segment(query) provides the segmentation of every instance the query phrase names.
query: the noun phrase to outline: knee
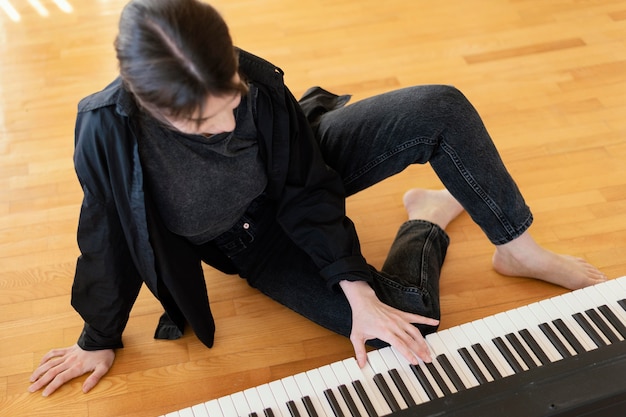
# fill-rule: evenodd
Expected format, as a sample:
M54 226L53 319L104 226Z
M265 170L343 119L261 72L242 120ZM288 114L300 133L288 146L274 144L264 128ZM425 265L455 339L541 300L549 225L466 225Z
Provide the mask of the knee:
M482 119L473 105L463 93L458 88L448 85L432 85L425 88L422 98L417 100L419 103L416 110L418 112L429 111L431 122L438 122L440 127L456 131L461 127L467 128L466 129L483 126Z
M458 112L462 112L469 108L473 111L473 107L465 95L456 87L449 85L432 85L427 87L426 93L431 104L440 109L452 111L456 113Z

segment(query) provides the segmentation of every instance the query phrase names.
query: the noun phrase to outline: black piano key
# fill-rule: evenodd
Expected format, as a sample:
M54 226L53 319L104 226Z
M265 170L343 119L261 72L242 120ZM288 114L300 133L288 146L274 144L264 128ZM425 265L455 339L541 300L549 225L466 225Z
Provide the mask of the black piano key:
M572 315L576 321L583 329L589 336L596 345L597 347L601 347L606 346L606 342L604 340L596 331L581 313L576 313Z
M488 354L480 344L473 344L472 348L478 356L489 372L494 380L501 379L503 378L502 375L499 371L496 366L492 361Z
M618 303L626 312L626 299L621 299L623 300L619 300Z
M504 341L501 337L497 337L492 339L494 343L500 352L504 357L511 367L515 373L519 373L524 371L523 367L519 363L511 351L509 350Z
M350 412L352 417L361 417L361 414L348 389L344 384L343 384L338 387L338 389L344 400Z
M607 324L596 310L592 309L589 309L585 311L587 315L611 343L615 343L619 342L619 338Z
M334 394L331 389L324 390L324 394L333 412L336 417L345 417L341 408Z
M289 400L286 404L291 416L292 417L301 417L300 413L299 413L296 405L294 401L293 400Z
M610 308L606 305L599 306L600 311L607 319L620 334L624 338L626 339L626 327Z
M255 412L251 412L253 413L250 413L248 417L258 417L258 414Z
M305 408L307 412L310 417L318 417L317 411L315 409L314 405L309 396L306 396L302 398Z
M551 322L557 327L557 328L576 352L580 354L584 353L586 350L563 321L562 319L556 319Z
M411 364L410 367L413 372L418 380L425 391L430 400L438 398L438 396L436 392L430 383L430 382L424 373L420 366L415 365Z
M458 391L461 391L466 389L465 385L454 368L445 354L440 354L436 359L440 364L442 368L446 373L450 380Z
M369 417L379 417L369 397L362 384L359 380L351 382L364 407Z
M272 409L268 408L267 408L263 410L265 417L275 417L274 413L273 413Z
M474 360L470 353L465 347L458 349L459 354L462 358L472 373L476 378L480 385L489 382L483 373L478 365Z
M429 371L433 377L435 381L443 393L444 396L450 395L453 393L452 392L445 382L445 381L438 371L436 367L431 363L425 363L426 366Z
M552 362L547 355L537 342L530 332L526 329L522 329L519 333L522 338L527 344L541 363L543 365L547 364Z
M557 335L547 323L543 323L539 325L539 327L548 339L561 355L564 359L565 358L573 356Z
M392 412L397 412L401 410L399 405L392 393L384 378L381 374L376 374L374 377L374 381L379 390L382 394L385 400L389 406Z
M409 407L412 407L416 405L416 403L413 398L397 370L392 368L389 372L391 377L402 397Z
M538 367L534 360L514 333L510 333L505 336L506 338L513 347L525 364L527 365L529 369Z

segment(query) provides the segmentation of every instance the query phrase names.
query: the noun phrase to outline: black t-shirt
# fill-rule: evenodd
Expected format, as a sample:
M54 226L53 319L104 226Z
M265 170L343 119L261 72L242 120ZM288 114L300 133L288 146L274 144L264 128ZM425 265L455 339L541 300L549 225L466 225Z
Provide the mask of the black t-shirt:
M195 244L205 243L227 230L241 217L250 203L265 190L267 180L264 165L259 156L256 122L256 101L258 90L251 84L249 94L244 96L235 111L236 126L234 131L208 137L184 134L168 127L146 114L141 119L141 135L138 139L140 157L148 192L152 195L164 223L171 232L185 237Z

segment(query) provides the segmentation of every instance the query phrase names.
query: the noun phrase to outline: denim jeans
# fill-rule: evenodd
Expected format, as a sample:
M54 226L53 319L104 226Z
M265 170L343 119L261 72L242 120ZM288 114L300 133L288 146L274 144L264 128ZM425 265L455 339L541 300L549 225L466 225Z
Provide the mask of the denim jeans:
M318 131L325 161L342 175L349 196L405 169L408 165L429 163L442 182L484 232L491 242L497 245L507 243L522 234L532 224L532 215L516 185L506 169L478 113L462 93L453 87L437 85L404 88L363 100L323 115Z
M532 216L515 183L507 171L476 110L458 90L447 86L420 86L399 90L373 97L327 113L322 117L316 132L327 164L338 172L344 181L347 193L351 195L403 170L411 164L430 164L445 186L457 199L494 244L505 243L519 236L531 225ZM277 301L317 323L340 334L349 336L351 329L351 308L342 292L329 290L309 257L288 238L275 221L274 208L269 202L259 199L252 204L244 217L229 231L218 237L215 242L237 267L239 274L253 286ZM427 221L413 220L401 225L381 270L370 267L374 278L372 285L380 300L399 309L438 319L440 315L439 294L439 276L449 242L447 234L438 226ZM432 327L419 325L423 334L435 331ZM372 346L384 346L382 341L371 341Z

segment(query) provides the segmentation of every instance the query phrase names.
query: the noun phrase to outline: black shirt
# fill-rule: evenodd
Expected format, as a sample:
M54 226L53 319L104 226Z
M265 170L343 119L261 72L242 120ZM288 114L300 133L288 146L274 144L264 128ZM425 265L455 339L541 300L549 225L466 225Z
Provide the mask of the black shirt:
M187 238L194 244L203 244L227 230L242 216L251 201L263 192L268 182L259 153L255 120L257 89L251 84L249 93L242 98L240 105L235 110L236 130L207 137L182 133L164 125L145 113L141 120L143 135L139 135L139 151L147 185L151 191L158 210L167 228L174 233Z

